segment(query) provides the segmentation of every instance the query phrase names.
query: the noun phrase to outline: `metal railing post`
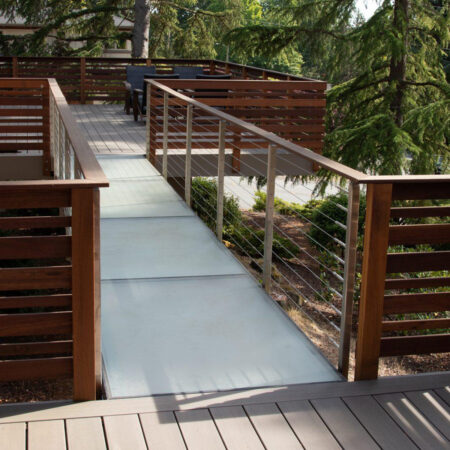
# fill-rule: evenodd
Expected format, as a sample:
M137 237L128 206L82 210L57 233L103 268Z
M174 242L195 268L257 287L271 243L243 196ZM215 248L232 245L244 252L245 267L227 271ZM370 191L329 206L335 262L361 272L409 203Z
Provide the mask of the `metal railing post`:
M276 167L276 147L271 144L268 148L267 179L266 206L265 227L264 250L263 281L263 285L266 291L270 294L271 282L272 258L273 234L273 223L274 205L275 189Z
M217 225L216 230L217 236L220 241L222 240L223 230L224 199L224 183L225 161L225 141L226 123L223 119L219 123L219 138L218 161L218 170L217 193Z
M147 98L146 103L147 107L146 112L146 155L147 159L151 162L151 131L150 114L151 104L150 106L151 92L152 87L151 82L147 84ZM156 153L156 148L155 151Z
M345 262L344 269L344 282L340 328L340 336L338 366L339 371L347 378L348 377L351 341L353 308L353 304L355 289L356 264L359 218L360 192L359 183L350 183L348 197L346 241L345 254L344 258Z
M163 120L163 151L162 172L164 177L167 181L168 173L168 112L169 94L166 92L164 92Z
M193 105L188 105L187 108L186 134L186 150L185 173L185 200L188 206L191 206L191 165L192 143L192 127L193 109Z

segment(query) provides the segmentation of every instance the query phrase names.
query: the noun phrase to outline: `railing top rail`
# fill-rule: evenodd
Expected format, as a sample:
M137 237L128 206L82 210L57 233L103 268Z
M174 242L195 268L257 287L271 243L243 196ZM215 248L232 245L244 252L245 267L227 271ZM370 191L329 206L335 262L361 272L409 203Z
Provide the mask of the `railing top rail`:
M286 73L270 69L267 69L254 66L249 66L242 64L232 62L228 62L220 60L213 60L213 62L225 65L227 64L230 66L242 68L246 68L247 70L264 72L268 75L273 75L285 77L288 77L293 80L300 81L315 81L319 82L320 80L305 77ZM322 82L326 84L323 80Z
M35 87L40 87L47 85L55 100L56 106L58 110L82 172L85 178L78 180L49 180L45 179L39 180L0 181L0 187L17 189L34 187L39 188L53 188L92 187L105 187L109 186L109 182L84 136L81 132L61 90L55 79L41 78L0 78L0 88L9 86L26 88Z
M49 86L62 119L76 155L81 169L86 180L96 182L106 186L108 185L108 180L90 147L85 137L81 131L59 86L55 79L48 79Z
M214 80L169 80L165 81L146 80L147 83L151 84L160 89L219 118L231 123L266 140L271 143L298 155L305 159L348 179L353 182L357 182L361 184L388 183L409 183L413 182L424 183L450 183L450 175L368 175L339 163L303 147L286 140L276 135L228 114L213 107L205 104L200 101L190 98L175 90L178 86L185 87L187 81L191 83L192 88L201 86L205 86L209 83L214 83ZM276 86L283 82L267 80L220 80L224 87L229 86L253 86L258 83L261 87L265 84ZM296 80L294 81L287 81L283 84L287 83L292 84L293 89L309 85L317 85L316 89L320 89L320 86L327 83L313 80Z
M281 148L285 149L302 157L311 162L316 163L322 167L329 170L354 182L363 182L367 176L363 173L336 162L305 148L288 141L278 136L271 132L266 131L260 128L203 103L186 96L163 84L154 80L144 80L159 89L167 92L185 102L203 110L209 114L233 124ZM205 84L211 82L211 80L202 80Z

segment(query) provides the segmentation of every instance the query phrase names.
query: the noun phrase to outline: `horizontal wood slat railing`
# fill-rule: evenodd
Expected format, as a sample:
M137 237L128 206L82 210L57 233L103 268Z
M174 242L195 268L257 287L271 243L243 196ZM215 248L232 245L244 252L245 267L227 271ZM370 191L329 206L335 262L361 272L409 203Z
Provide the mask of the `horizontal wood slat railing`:
M202 104L214 107L248 123L275 134L294 143L308 148L318 153L322 152L325 127L324 123L326 100L325 96L326 82L294 81L200 80L164 80L163 84L189 98L199 100ZM150 90L150 135L150 161L156 163L156 149L163 147L164 115L164 98L154 84ZM176 149L183 148L183 133L186 133L186 109L177 97L169 97L167 106L171 110L166 137L168 149ZM241 168L240 159L242 150L255 149L266 141L262 138L248 133L241 127L231 124L227 130L226 143L233 142L233 166L238 174ZM210 117L197 108L194 112L192 127L192 149L207 149L217 145L213 142L205 140L205 136L217 135L219 125L210 125ZM173 112L175 107L179 114L175 117ZM255 172L249 175L259 175Z
M450 278L448 272L450 268L450 251L443 249L450 247L450 223L436 223L398 224L399 220L418 220L449 217L450 210L449 206L410 206L411 201L441 200L448 203L450 196L450 180L445 176L429 177L429 181L395 183L368 184L366 225L360 308L360 318L356 354L356 380L376 378L378 374L378 362L380 357L430 353L450 352ZM427 245L422 250L419 245Z
M115 102L124 100L126 73L126 65L156 65L158 72L164 73L171 72L174 66L202 66L206 73L216 74L231 73L233 78L248 79L300 80L307 81L310 79L295 76L275 71L215 60L191 59L169 59L103 58L59 57L9 57L1 56L0 61L0 77L41 78L54 78L60 86L68 102L83 103L97 101Z
M0 180L0 312L0 381L28 380L38 378L73 377L74 385L73 395L76 400L95 399L101 382L101 362L99 358L99 238L98 189L109 184L89 146L78 128L65 99L55 80L41 79L12 79L0 78L0 96L7 94L8 106L0 108L0 140L10 136L24 142L19 146L9 146L5 152L13 152L24 158L32 151L43 156L42 176L35 180Z

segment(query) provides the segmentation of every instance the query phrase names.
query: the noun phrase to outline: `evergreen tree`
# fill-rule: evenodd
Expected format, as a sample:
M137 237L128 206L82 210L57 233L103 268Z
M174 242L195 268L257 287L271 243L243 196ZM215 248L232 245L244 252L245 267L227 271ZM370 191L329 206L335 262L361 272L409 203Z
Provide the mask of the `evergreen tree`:
M239 28L231 32L229 37L240 51L264 54L271 56L295 43L317 60L323 60L329 80L339 83L328 93L327 134L325 150L326 155L349 166L371 173L387 174L412 173L434 173L439 165L441 171L448 171L450 160L449 142L450 138L450 91L443 68L443 56L450 37L449 18L449 0L434 2L422 0L382 0L375 14L367 21L355 20L356 0L280 0L271 17L271 23Z
M39 29L33 33L25 36L9 35L0 34L0 52L6 55L39 56L49 55L62 56L100 56L104 48L127 39L132 39L133 47L132 55L136 57L145 57L157 55L167 45L170 49L171 56L188 57L214 56L214 44L222 36L218 36L218 23L224 23L234 13L224 8L220 11L207 10L208 2L197 0L84 0L80 1L68 0L0 0L0 13L12 19L18 16L23 17L27 24L38 25ZM133 32L120 32L114 24L114 16L122 17L135 23ZM227 0L234 5L244 3L249 0ZM77 48L72 48L73 41L82 44ZM49 37L54 38L51 44L47 43ZM211 34L210 29L216 29L216 34ZM234 26L240 24L234 21ZM164 39L169 35L169 40Z

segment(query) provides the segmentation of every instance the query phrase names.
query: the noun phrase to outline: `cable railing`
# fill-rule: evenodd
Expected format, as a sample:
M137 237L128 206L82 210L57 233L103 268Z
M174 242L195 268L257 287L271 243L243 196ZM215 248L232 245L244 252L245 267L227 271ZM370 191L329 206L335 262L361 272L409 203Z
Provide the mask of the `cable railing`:
M385 317L379 305L391 300L385 293L381 274L386 272L380 259L367 257L370 251L362 249L363 227L365 246L377 237L378 230L372 226L375 203L373 193L387 184L396 192L410 186L411 194L402 194L404 198L417 198L415 183L424 183L438 193L422 194L422 198L448 198L449 176L374 177L346 167L300 145L303 141L310 142L321 119L320 111L286 102L289 98L320 99L316 84L285 84L281 87L261 81L245 86L245 81L220 84L194 81L189 88L183 81L148 81L147 156L194 210L261 283L264 288L316 343L345 376L349 376L351 351L356 345L355 374L356 379L376 377L379 357L394 354L402 344L401 355L411 351L411 344L398 337L383 337L381 332L407 328L408 324L402 317L389 315ZM422 336L425 349L441 349L448 340L448 334L432 340ZM440 294L437 310L450 309L449 294ZM399 274L385 286L400 284L397 277L411 277L411 273ZM393 198L383 202L383 207L397 211ZM388 257L388 247L381 241L378 250ZM355 297L359 307L359 325L356 333L357 313L354 309ZM370 319L374 305L378 305L374 321ZM369 347L368 336L372 336L375 351ZM365 207L367 213L365 221L359 219ZM384 229L385 236L391 232L392 224ZM327 181L326 190L321 184L324 174ZM448 279L442 278L441 286L448 285ZM378 278L378 286L373 287L373 277ZM295 136L289 130L297 126ZM449 225L442 225L448 235ZM450 241L447 234L440 241ZM295 125L292 110L297 112ZM445 263L432 266L446 268ZM436 327L444 322L427 325Z
M342 223L321 210L316 213L324 221L338 227L344 234L344 239L339 239L318 223L305 216L295 203L285 201L284 214L275 208L275 199L289 192L288 186L279 179L285 176L284 167L290 175L309 179L297 182L297 188L302 190L302 196L314 200L317 175L313 166L317 159L322 160L322 167L346 178L348 188L334 183L328 190L347 194L350 201L339 209L354 219L354 209L358 210L359 179L364 175L333 162L311 151L300 147L273 134L230 115L225 108L217 109L185 96L155 81L151 81L148 91L147 141L149 158L184 197L186 201L215 232L219 240L223 240L244 264L260 281L265 290L288 311L294 309L312 322L314 328L326 329L322 338L335 349L332 357L343 374L348 374L355 273L357 222L349 219ZM264 182L263 191L257 191L244 177L236 181L243 173ZM310 233L313 228L335 245L326 246ZM254 203L256 191L263 196L263 208L256 212ZM212 206L200 200L211 196L212 188L215 198ZM199 101L209 96L206 87L199 91ZM303 227L296 227L296 233L289 232L291 227L300 222ZM330 258L337 267L332 267L320 252ZM163 92L155 96L155 88Z

